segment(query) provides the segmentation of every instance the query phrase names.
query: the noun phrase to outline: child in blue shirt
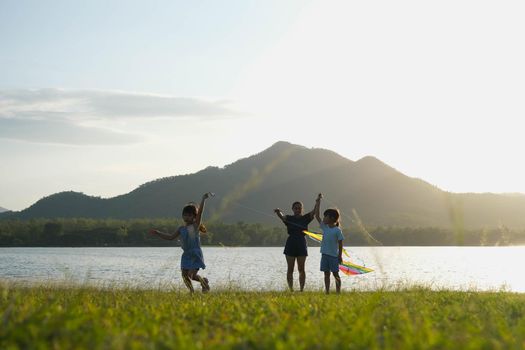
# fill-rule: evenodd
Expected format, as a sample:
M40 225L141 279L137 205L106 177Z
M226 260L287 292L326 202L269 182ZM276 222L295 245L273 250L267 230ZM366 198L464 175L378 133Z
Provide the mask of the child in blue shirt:
M178 228L176 232L172 234L166 233L156 230L150 230L150 233L167 240L172 240L180 237L182 245L183 253L181 259L181 268L183 280L191 293L195 292L191 280L200 282L203 294L210 290L208 279L198 275L198 270L205 267L200 241L200 233L206 233L206 228L201 223L202 216L206 199L214 195L211 193L207 193L203 195L199 208L194 204L189 204L184 207L182 213L182 217L185 225Z
M339 210L335 209L329 209L325 210L323 219L321 221L319 210L320 205L316 205L316 209L315 216L320 225L322 231L323 237L321 244L321 255L322 253L320 268L324 273L325 292L329 295L330 287L330 271L333 275L336 283L336 293L340 293L341 287L341 280L339 274L339 264L342 263L343 236L339 221L340 215ZM321 193L316 201L320 202L322 195Z

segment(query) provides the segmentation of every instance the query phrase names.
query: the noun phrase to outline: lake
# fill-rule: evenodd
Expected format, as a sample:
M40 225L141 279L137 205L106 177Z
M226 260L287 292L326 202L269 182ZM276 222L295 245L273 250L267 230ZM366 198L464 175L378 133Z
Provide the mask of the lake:
M375 269L372 273L356 276L343 276L343 289L373 290L379 288L393 288L410 285L422 285L435 289L444 288L458 290L501 290L525 292L525 277L521 269L525 264L525 247L365 247L347 248L354 262ZM0 248L0 280L25 283L57 283L92 284L100 286L131 286L141 288L184 288L180 273L180 258L183 251L178 247L160 248L145 247L127 248ZM286 264L282 247L202 247L207 267L201 274L209 279L212 288L231 288L247 290L286 290ZM319 271L320 255L318 247L310 247L306 267L307 278L306 290L319 290L323 288L323 274ZM294 275L298 287L298 271Z

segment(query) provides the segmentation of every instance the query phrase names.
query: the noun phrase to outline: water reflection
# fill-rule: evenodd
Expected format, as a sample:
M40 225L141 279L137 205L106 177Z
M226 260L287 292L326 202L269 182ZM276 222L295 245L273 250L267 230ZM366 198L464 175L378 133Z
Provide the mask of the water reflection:
M372 268L375 272L364 275L343 278L343 289L373 290L380 288L393 288L410 285L422 285L436 289L445 288L449 289L506 290L525 293L525 280L519 268L525 265L525 247L361 247L349 249L354 261ZM58 282L119 286L125 285L143 288L184 288L180 275L180 257L182 252L180 248L0 248L0 279L12 281L53 283ZM202 273L210 279L212 287L223 289L263 290L286 290L286 262L281 248L247 248L203 247L207 267ZM306 267L307 276L306 289L319 290L323 289L322 274L319 270L320 257L319 248L310 247ZM298 285L298 275L296 271L294 284Z

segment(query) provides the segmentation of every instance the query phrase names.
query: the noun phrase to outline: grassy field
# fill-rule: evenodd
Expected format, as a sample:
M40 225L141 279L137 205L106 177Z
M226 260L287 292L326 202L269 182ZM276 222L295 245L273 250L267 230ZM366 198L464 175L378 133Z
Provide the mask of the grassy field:
M190 295L184 290L167 291L85 287L47 286L25 287L0 283L0 349L72 349L76 348L137 349L183 349L225 348L244 349L261 348L270 349L525 349L525 295L502 292L485 293L475 292L433 291L423 288L393 291L345 292L340 295L325 295L319 292L292 293L286 292L237 292L229 290Z

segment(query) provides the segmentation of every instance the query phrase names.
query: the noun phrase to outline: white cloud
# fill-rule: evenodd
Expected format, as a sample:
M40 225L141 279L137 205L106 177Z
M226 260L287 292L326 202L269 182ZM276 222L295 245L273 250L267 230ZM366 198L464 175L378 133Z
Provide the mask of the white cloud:
M53 143L78 145L99 144L103 145L137 143L143 138L136 135L117 131L103 126L104 122L116 120L159 119L182 119L211 120L224 119L240 116L239 112L229 108L227 101L208 101L203 99L146 94L97 90L34 89L16 90L0 90L0 138L20 140L39 143Z
M22 119L0 118L0 138L26 141L34 143L46 143L76 145L119 145L135 143L141 141L141 137L137 135L123 133L101 128L89 127L78 125L65 121L42 120Z

